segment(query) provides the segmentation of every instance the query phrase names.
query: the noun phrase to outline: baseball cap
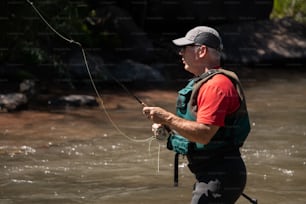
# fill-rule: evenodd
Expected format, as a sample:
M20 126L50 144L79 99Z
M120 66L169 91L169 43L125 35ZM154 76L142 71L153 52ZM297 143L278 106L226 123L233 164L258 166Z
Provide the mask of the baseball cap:
M206 26L197 26L186 33L185 37L179 38L172 41L175 45L179 46L183 46L195 44L200 45L205 45L207 46L215 49L221 51L223 48L222 40L218 32L213 28Z

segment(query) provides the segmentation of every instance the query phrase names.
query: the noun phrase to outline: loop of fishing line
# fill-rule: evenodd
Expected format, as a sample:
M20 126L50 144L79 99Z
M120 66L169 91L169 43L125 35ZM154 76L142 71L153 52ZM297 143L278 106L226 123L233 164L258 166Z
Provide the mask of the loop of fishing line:
M130 137L121 130L118 125L114 122L109 113L106 109L104 102L96 86L91 73L89 67L86 55L86 53L81 43L68 38L63 35L53 28L34 5L34 3L29 0L26 0L31 6L45 24L58 36L67 42L75 44L79 46L82 52L82 54L85 66L92 86L99 101L100 106L110 122L116 131L121 135L133 142L142 143L146 143L147 141L149 144L148 150L150 155L151 153L151 142L157 139L153 136L152 136L146 139L134 139ZM134 97L137 101L139 103L143 106L147 106L145 103L140 100L137 96L132 94L125 86L116 79L112 77L128 94ZM157 172L159 172L160 154L160 149L161 145L159 144L158 143L157 168Z
M31 6L44 23L58 36L64 40L70 43L76 44L80 47L87 72L90 79L91 84L99 101L100 106L111 123L114 128L116 129L119 134L125 137L129 140L133 142L149 142L155 139L152 137L150 137L146 139L134 139L130 137L121 130L116 123L115 123L106 109L104 102L96 86L91 73L89 67L85 51L81 43L73 40L66 37L60 33L48 23L48 22L43 16L39 10L34 6L34 3L29 0L26 0ZM146 104L141 101L138 97L130 93L127 88L120 84L124 89L126 91L136 99L141 105L146 106ZM117 80L116 81L119 83Z

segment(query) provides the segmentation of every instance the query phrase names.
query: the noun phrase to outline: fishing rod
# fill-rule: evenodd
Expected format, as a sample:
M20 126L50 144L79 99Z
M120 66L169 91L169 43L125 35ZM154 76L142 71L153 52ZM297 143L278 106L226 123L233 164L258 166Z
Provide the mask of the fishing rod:
M107 70L104 69L107 73L112 79L113 80L120 86L121 86L123 90L133 98L141 105L144 107L145 107L148 105L144 103L139 97L134 94L121 82L115 77Z

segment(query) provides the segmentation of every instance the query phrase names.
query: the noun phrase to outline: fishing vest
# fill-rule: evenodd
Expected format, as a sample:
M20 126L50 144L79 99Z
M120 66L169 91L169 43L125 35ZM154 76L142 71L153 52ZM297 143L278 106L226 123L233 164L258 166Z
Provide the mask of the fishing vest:
M194 152L206 150L213 150L220 149L226 147L241 147L246 139L250 131L250 125L249 118L246 105L245 98L242 87L238 78L235 73L227 70L221 69L212 69L200 76L191 80L187 85L187 86L178 92L178 95L176 107L176 114L180 117L192 121L196 121L197 113L197 97L201 86L210 79L217 74L222 74L226 76L231 80L235 87L239 95L240 101L240 107L233 113L225 117L225 127L220 127L209 143L205 145L200 143L191 142L184 137L174 133L169 137L168 141L167 148L176 152L180 154L186 155Z

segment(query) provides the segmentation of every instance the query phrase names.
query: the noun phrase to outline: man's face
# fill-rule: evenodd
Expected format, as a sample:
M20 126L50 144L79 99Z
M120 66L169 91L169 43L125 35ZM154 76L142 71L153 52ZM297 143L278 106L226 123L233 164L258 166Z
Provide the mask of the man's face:
M184 69L187 71L196 75L198 66L199 66L200 61L199 60L199 48L202 46L198 45L189 45L182 47L179 53L179 56L180 54L182 58L182 62L184 65Z

